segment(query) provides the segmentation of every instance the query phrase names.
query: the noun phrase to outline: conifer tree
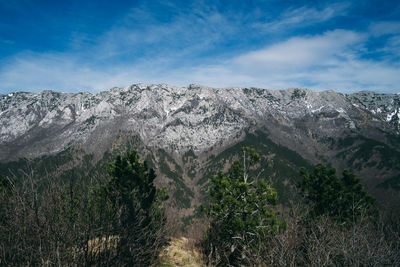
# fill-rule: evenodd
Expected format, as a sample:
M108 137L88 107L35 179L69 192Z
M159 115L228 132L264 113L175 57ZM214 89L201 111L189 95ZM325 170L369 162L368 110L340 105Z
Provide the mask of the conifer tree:
M97 208L99 216L99 223L105 231L119 239L118 244L113 262L119 265L136 265L143 266L150 265L153 260L157 257L160 250L165 244L166 240L165 231L166 218L162 209L161 202L167 199L168 195L165 189L157 190L153 183L156 176L154 170L148 167L146 162L141 162L137 152L130 152L124 157L118 156L114 162L109 165L108 170L110 177L109 182L99 190L96 202L94 206Z
M375 200L367 194L359 180L350 170L344 170L342 178L338 178L334 168L329 168L322 164L318 164L312 173L308 173L304 167L300 171L301 181L299 187L307 203L311 205L311 217L316 218L322 215L327 215L337 222L343 225L351 225L359 219L361 215L372 216L376 211L374 204Z
M272 187L271 181L267 181L249 175L250 168L254 166L259 161L260 157L254 149L244 146L242 162L235 161L227 174L225 174L221 171L211 180L210 191L210 195L211 199L208 213L210 220L210 224L205 242L206 251L211 257L215 264L220 266L250 264L264 252L268 249L268 240L284 227L283 223L277 219L275 211L271 207L277 203L277 193Z

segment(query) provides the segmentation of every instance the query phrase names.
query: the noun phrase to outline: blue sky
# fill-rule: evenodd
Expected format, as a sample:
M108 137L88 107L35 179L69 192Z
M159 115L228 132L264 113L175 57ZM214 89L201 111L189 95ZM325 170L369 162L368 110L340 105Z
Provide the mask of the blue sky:
M179 86L195 83L215 87L243 86L276 89L284 89L294 87L309 88L317 91L331 89L346 93L362 90L390 93L400 92L400 1L315 1L273 0L211 1L104 1L0 0L0 94L15 91L29 91L36 92L47 89L68 92L87 91L96 92L116 86L121 87L136 83L166 83Z

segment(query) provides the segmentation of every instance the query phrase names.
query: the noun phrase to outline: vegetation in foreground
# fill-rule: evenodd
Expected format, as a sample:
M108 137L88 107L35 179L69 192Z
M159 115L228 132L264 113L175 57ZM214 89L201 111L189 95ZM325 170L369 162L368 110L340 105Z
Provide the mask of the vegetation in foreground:
M61 183L47 176L35 180L30 172L24 172L24 177L0 177L0 265L11 266L39 265L44 266L70 266L74 265L99 266L107 265L122 266L177 266L190 264L194 266L208 265L223 266L259 265L286 266L363 266L400 265L400 222L396 217L378 210L377 204L365 191L358 178L349 170L344 171L342 177L338 177L334 169L318 164L311 172L301 168L297 202L281 207L276 206L278 196L270 181L264 179L256 172L260 157L254 149L245 146L241 161L235 161L227 173L218 172L210 181L210 197L205 209L206 216L197 222L203 225L195 229L204 229L193 242L183 238L170 238L163 206L168 194L165 189L158 189L154 186L155 172L144 163L135 152L120 156L110 163L104 177L93 176L84 182L72 174Z
M298 189L301 201L283 208L280 214L274 210L277 196L270 182L266 182L258 177L248 177L248 170L257 163L259 157L253 148L244 147L243 152L243 163L236 161L227 174L219 173L211 180L210 194L211 198L208 210L209 227L202 243L209 265L222 266L370 266L388 265L397 267L400 263L400 229L397 218L379 213L374 199L366 193L359 179L350 170L345 170L341 178L337 177L335 169L318 164L310 174L304 167L300 171L300 179Z
M7 178L1 179L1 187L0 262L1 266L89 266L93 265L102 266L114 265L119 266L129 266L133 265L146 266L154 263L167 241L166 226L166 218L163 211L162 203L168 196L165 189L156 189L153 183L156 176L153 170L139 160L137 153L133 152L123 157L119 156L108 167L106 180L93 178L89 186L80 183L79 179L72 178L64 184L57 184L48 176L39 181L32 179L32 175L26 175L23 180L14 181Z

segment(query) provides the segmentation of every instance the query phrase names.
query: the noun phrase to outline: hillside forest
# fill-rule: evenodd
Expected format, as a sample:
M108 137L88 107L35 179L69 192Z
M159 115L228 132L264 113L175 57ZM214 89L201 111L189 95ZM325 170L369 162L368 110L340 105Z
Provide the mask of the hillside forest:
M168 205L175 195L170 193L166 187L156 185L156 171L133 150L116 155L95 172L87 173L84 167L60 170L58 174L41 172L34 166L26 167L12 174L0 176L0 266L176 266L162 253L174 239L183 237L187 238L190 247L199 253L194 266L400 266L400 223L398 215L380 204L366 192L358 177L348 169L339 174L326 163L299 168L290 198L283 203L271 179L265 177L261 167L260 155L255 148L246 146L241 149L240 157L232 161L229 169L218 171L210 175L206 197L186 223L190 227L184 228L175 222ZM87 158L77 158L83 165Z

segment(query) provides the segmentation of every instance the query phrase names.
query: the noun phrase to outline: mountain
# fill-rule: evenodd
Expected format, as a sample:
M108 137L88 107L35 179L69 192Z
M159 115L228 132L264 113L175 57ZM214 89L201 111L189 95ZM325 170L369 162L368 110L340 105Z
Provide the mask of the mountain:
M241 146L248 145L255 147L263 157L260 167L263 175L272 179L280 194L282 202L289 198L300 167L322 162L329 163L340 171L349 167L358 174L368 190L382 202L392 203L400 190L400 94L380 94L364 91L348 95L330 91L316 92L306 89L271 90L255 88L213 88L197 85L178 87L167 85L136 84L125 88L115 88L95 94L85 92L76 94L45 91L37 94L20 92L0 96L0 175L16 175L19 169L35 166L36 173L54 173L70 169L89 174L94 170L99 170L115 154L128 149L135 149L159 172L158 185L167 185L173 197L172 206L180 210L181 214L189 216L206 195L208 179L220 169L227 169L231 161L239 156ZM81 161L74 160L78 154Z

